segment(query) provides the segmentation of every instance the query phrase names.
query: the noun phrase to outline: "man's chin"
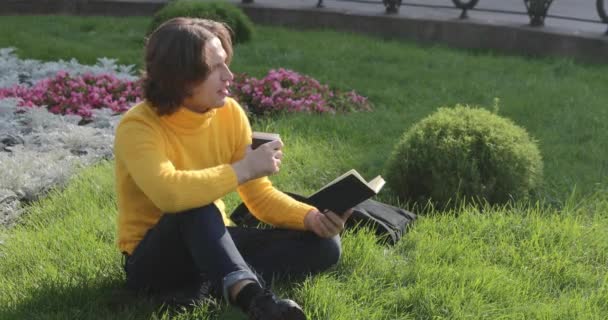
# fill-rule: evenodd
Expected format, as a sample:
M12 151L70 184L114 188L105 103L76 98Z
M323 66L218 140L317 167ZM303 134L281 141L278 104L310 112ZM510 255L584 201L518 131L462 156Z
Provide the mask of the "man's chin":
M216 109L223 107L225 104L226 100L222 101L219 101L213 104L212 106L204 108L198 108L194 109L190 108L189 109L199 113L205 113L210 111Z
M225 105L227 101L227 97L226 97L219 99L217 102L215 107L213 108L219 108Z

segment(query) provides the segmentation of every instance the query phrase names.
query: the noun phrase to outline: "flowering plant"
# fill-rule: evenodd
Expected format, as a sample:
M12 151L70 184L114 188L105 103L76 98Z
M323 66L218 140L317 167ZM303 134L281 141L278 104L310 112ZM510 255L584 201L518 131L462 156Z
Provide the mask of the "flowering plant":
M58 72L63 71L73 75L80 75L89 73L97 75L104 74L112 74L119 79L135 81L138 77L134 71L135 65L123 65L117 64L117 60L104 57L98 59L95 65L82 65L76 59L51 61L42 61L31 59L20 59L16 54L16 48L0 48L0 88L4 88L13 86L17 84L28 84L30 86L43 79L55 76Z
M64 71L60 71L54 77L43 79L31 86L17 85L7 88L0 88L0 98L15 97L22 99L18 105L27 107L44 106L52 113L65 115L70 114L81 116L85 121L91 119L93 109L109 108L115 113L121 113L129 109L132 104L138 102L142 95L140 81L122 80L111 74L104 74L94 75L89 73L81 75L73 76Z
M367 99L353 91L344 92L330 89L327 85L322 85L315 79L287 69L281 68L277 70L273 69L262 79L258 79L242 74L236 75L231 88L232 95L250 112L258 115L285 112L330 113L356 111L371 111L371 106Z

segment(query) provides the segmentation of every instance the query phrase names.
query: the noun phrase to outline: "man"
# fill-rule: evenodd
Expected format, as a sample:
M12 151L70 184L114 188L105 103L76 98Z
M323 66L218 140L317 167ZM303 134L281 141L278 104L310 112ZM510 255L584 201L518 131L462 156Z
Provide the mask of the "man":
M281 164L283 144L280 140L269 142L251 151L251 129L246 115L237 103L228 96L228 87L233 78L229 66L232 56L232 45L228 30L223 24L208 20L184 18L175 18L161 25L150 37L146 44L144 88L145 100L126 112L117 128L115 142L116 167L115 172L118 203L118 246L126 257L125 269L128 288L163 295L179 292L195 300L199 293L207 294L205 284L211 287L211 292L221 292L225 299L248 314L250 319L306 319L302 309L292 300L277 298L263 286L274 275L303 275L321 271L337 263L341 252L339 234L352 211L339 215L332 212L319 212L316 208L297 201L273 187L267 176L277 173ZM264 230L234 227L226 215L221 197L235 190L256 217L278 228Z

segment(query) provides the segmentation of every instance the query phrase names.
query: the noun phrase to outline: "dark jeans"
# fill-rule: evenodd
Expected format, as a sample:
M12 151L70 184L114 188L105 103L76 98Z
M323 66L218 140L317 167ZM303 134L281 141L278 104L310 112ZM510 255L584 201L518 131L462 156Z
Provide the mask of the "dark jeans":
M261 229L225 226L220 212L216 205L213 204L175 214L165 214L154 227L150 229L131 255L126 259L125 268L127 279L127 285L130 289L155 294L162 294L179 291L195 295L203 291L202 286L209 286L211 295L218 295L222 290L225 298L229 287L239 281L249 279L262 283L270 281L273 276L300 276L321 271L337 263L341 253L340 238L323 239L310 232L279 229ZM264 280L260 281L257 275L261 275Z

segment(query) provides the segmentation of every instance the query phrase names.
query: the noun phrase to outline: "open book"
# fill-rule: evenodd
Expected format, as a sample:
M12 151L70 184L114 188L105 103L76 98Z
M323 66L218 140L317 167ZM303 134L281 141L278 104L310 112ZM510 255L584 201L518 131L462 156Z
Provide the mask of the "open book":
M328 209L338 214L340 214L375 195L381 190L385 183L384 179L380 175L368 182L354 169L352 169L326 185L309 197L307 202L322 211Z
M257 132L253 132L252 135L252 143L251 147L253 151L255 149L257 148L261 145L275 140L279 140L280 139L280 135L276 133Z

